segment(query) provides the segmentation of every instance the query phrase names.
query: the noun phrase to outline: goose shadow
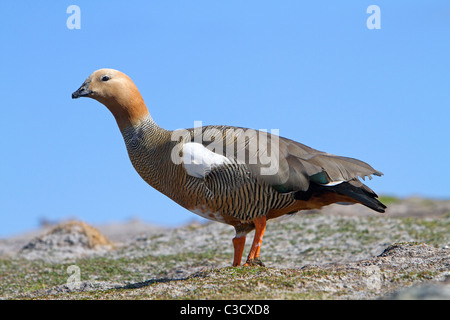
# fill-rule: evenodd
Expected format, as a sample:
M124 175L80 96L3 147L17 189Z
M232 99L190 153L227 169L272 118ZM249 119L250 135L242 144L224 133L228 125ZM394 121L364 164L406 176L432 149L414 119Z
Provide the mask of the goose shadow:
M121 286L120 286L113 288L117 290L126 289L137 289L150 286L151 285L155 283L165 283L177 281L187 280L188 278L189 277L186 277L182 278L170 278L150 279L145 281L133 283L131 283Z
M115 287L114 289L118 290L125 289L137 289L150 286L151 285L157 283L166 283L178 281L182 281L195 277L205 277L205 273L203 272L196 272L196 273L183 277L178 277L168 278L170 277L163 278L151 279L139 282L126 284L127 285L119 286Z

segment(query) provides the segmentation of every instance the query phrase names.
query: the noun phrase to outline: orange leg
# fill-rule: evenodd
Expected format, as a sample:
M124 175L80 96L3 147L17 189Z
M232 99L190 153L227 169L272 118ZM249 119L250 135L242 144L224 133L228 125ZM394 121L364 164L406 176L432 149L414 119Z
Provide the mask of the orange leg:
M260 252L262 241L266 226L266 218L267 217L263 216L262 217L256 218L254 222L255 228L255 233L254 238L245 266L263 265L261 261L259 260Z
M244 249L246 238L245 234L241 236L235 236L237 237L233 238L234 254L233 266L238 266L240 265Z

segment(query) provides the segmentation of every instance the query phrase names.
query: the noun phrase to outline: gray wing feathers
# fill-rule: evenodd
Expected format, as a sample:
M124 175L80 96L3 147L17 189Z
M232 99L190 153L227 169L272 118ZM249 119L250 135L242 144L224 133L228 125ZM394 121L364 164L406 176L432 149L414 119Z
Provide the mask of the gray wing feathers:
M311 181L320 184L326 184L332 182L352 181L354 183L358 182L363 185L357 178L371 177L371 175L381 176L383 174L366 163L357 159L339 156L319 151L297 142L286 138L275 136L269 133L261 135L261 131L235 127L219 126L203 127L203 134L210 129L216 130L221 132L223 143L218 147L217 143L202 140L203 144L214 152L222 151L222 154L234 162L244 164L255 175L281 192L304 191L308 190ZM269 175L264 169L275 166L277 170L272 170Z
M321 184L326 184L332 182L358 180L358 176L364 179L368 176L370 179L372 174L380 176L382 173L376 170L366 163L362 161L352 158L338 156L316 150L297 142L284 138L280 138L280 147L287 150L287 155L280 159L280 163L287 162L290 169L287 177L285 176L281 179L288 179L282 185L285 187L287 192L299 190L306 191L309 187L309 182L312 181Z
M355 180L359 182L358 177L362 178L369 177L371 180L371 175L381 176L383 174L376 170L366 163L357 159L339 156L334 155L316 150L297 142L285 138L279 137L279 143L278 150L279 158L273 161L278 161L278 171L270 175L264 175L260 173L261 168L268 165L257 164L249 166L252 172L281 192L302 191L306 191L309 187L311 181L321 184L326 184L331 182L350 181ZM271 152L270 148L267 150L258 149L259 152ZM271 137L269 134L268 144L270 147Z
M365 178L366 176L370 177L372 174L380 176L382 173L374 169L366 163L359 160L352 158L348 158L328 154L324 155L318 155L309 160L310 162L317 165L323 167L330 180L329 182L334 181L348 181L357 177Z

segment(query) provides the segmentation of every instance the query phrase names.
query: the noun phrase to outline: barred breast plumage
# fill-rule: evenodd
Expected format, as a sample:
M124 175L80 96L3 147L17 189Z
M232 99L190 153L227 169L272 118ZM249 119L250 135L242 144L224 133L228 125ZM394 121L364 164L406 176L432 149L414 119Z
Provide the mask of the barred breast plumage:
M104 104L113 114L122 133L131 162L138 173L147 183L185 208L208 219L233 225L237 233L233 241L235 251L233 265L240 265L247 233L255 229L255 234L246 265L262 265L259 257L261 244L267 220L302 210L317 208L336 202L359 203L379 212L384 212L385 206L376 199L377 195L369 188L360 182L359 177L383 174L364 162L351 158L341 157L318 151L294 141L256 130L226 126L210 126L172 131L159 127L151 117L139 92L129 77L119 71L111 69L100 69L91 74L79 89L71 95L75 98L85 96L93 98Z

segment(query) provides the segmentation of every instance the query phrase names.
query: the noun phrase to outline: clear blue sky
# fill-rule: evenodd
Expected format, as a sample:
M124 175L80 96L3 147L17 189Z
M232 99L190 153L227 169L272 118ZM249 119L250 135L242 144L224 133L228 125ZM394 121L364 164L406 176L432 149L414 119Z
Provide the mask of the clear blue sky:
M1 78L0 238L37 227L40 218L55 220L77 218L93 224L126 220L134 216L150 223L173 226L199 218L177 205L142 181L129 162L124 143L113 117L104 106L91 99L72 100L71 95L94 70L105 67L118 69L128 74L138 86L155 120L166 129L189 128L199 119L205 124L225 124L260 129L279 129L280 134L320 150L364 160L386 175L381 178L376 177L367 184L380 194L449 198L450 78L450 2L446 1L234 1L73 1L32 2L2 1L0 5ZM377 4L381 10L381 30L369 30L366 25L368 5ZM81 10L81 29L67 29L67 6L77 4Z

